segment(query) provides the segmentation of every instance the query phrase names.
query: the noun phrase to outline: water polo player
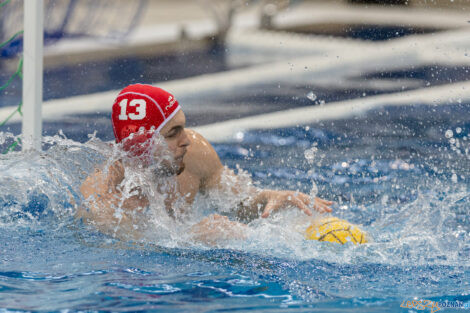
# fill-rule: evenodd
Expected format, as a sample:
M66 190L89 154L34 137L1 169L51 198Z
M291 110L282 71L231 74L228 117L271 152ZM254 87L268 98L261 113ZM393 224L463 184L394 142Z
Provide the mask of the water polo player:
M234 173L223 166L215 150L207 140L195 131L185 128L185 116L177 100L169 93L159 88L148 85L136 84L125 87L119 94L112 107L112 123L117 146L128 155L129 159L139 163L139 168L151 167L155 164L160 164L156 170L159 175L176 177L176 188L165 197L165 204L170 214L176 201L183 198L189 211L198 192L204 194L211 190L218 190L222 192L227 189L222 176L228 173L234 177L230 181L236 181L237 177ZM85 180L81 188L81 192L87 201L85 210L81 210L79 216L86 221L91 222L106 232L119 226L122 231L137 233L139 220L139 212L149 205L149 195L138 186L134 186L131 192L123 192L123 181L127 173L122 160L118 160L105 170L97 170ZM254 189L247 199L245 194L239 206L234 208L245 220L249 218L268 217L272 211L288 207L295 207L301 210L307 215L312 215L312 209L322 213L331 211L331 202L316 197L313 202L308 195L295 191L286 191ZM215 240L203 235L217 236L216 228L235 228L244 226L223 216L214 214L201 221L193 229L205 241ZM169 157L154 142L158 138L162 138L169 152ZM161 192L161 186L153 186L151 192ZM237 189L236 182L230 189Z

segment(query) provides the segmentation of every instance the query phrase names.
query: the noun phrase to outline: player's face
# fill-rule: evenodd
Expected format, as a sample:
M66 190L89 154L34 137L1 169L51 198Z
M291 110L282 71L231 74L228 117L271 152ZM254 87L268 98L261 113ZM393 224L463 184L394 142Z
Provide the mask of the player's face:
M187 151L187 147L189 146L190 142L185 130L185 125L186 121L185 116L181 109L160 131L160 133L164 138L166 142L171 153L173 154L174 160L173 164L169 165L169 169L171 173L178 175L182 173L185 167L183 159Z

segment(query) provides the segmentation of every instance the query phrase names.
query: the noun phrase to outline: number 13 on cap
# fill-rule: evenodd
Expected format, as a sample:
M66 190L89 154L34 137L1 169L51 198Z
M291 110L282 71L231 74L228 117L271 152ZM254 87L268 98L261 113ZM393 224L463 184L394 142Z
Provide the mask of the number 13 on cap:
M143 99L132 99L128 104L128 99L124 98L119 102L120 110L119 120L141 120L145 118L146 116L146 108L147 102ZM135 107L135 113L127 113L127 109L128 105L130 107Z

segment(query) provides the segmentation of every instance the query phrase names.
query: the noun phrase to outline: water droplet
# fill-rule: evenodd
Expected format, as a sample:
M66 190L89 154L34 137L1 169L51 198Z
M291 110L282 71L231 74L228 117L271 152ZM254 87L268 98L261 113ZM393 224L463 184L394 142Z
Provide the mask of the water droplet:
M244 133L240 131L235 134L235 139L238 141L242 141L244 137Z
M313 147L304 151L304 156L309 163L311 164L313 161L315 157L315 155L318 149L315 147Z
M312 198L310 199L314 199L318 193L318 189L317 185L313 182L312 183L312 188L311 188L309 196Z
M454 173L451 178L451 179L453 183L457 183L458 179L457 175Z
M447 130L445 133L445 137L448 138L452 138L453 136L453 131L451 130Z
M388 195L384 195L381 200L381 204L385 206L386 205L387 205L389 199Z
M311 91L307 94L307 98L312 101L315 101L317 98L316 94L313 93L313 91Z
M462 128L458 127L456 129L456 133L459 134L462 132Z

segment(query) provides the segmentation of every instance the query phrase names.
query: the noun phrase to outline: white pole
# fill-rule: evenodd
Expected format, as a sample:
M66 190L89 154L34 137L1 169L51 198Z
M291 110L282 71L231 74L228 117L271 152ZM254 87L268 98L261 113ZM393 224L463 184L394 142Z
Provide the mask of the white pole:
M23 151L34 149L41 150L42 127L42 115L43 63L43 34L44 6L43 0L24 0L24 22L23 57L23 85L22 90L23 106L22 110L23 114L22 129L22 147Z

